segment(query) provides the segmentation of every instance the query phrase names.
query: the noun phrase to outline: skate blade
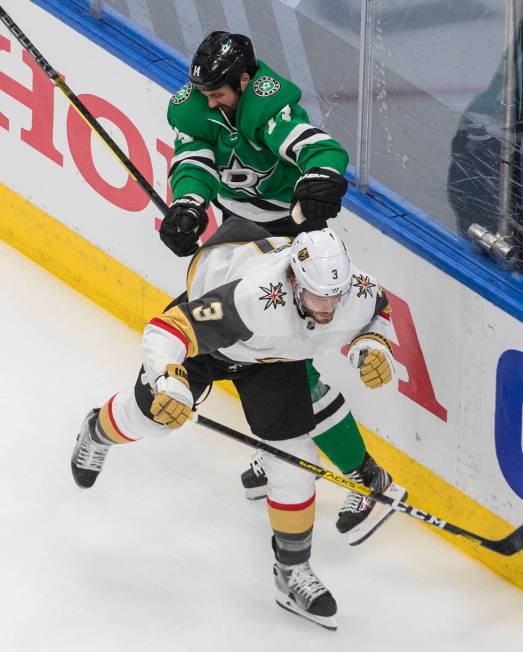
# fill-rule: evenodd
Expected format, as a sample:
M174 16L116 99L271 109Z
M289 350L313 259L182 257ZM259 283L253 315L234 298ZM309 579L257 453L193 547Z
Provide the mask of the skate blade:
M361 544L375 532L394 512L391 506L377 502L371 511L370 515L360 524L349 531L345 535L346 540L349 545L354 546ZM404 487L392 483L383 493L394 500L404 501L408 494Z
M302 609L292 600L283 593L277 590L276 603L283 609L317 624L326 629L333 631L337 631L337 622L334 616L328 617L324 617L312 614Z

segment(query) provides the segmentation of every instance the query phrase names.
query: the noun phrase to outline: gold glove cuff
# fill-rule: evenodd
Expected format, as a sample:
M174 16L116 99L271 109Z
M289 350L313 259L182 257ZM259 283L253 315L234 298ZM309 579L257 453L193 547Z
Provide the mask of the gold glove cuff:
M168 376L173 377L179 380L185 384L188 389L189 385L187 371L182 365L176 364L172 364L168 364L166 369Z
M378 333L371 332L367 332L361 334L357 336L351 341L349 345L349 349L355 344L359 341L364 339L373 340L387 347L392 356L392 349L390 344L387 338L382 335Z

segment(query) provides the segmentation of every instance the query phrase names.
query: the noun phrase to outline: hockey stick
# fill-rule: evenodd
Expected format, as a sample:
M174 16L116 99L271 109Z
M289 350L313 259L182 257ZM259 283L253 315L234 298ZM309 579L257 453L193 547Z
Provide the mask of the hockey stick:
M143 189L164 216L168 210L168 206L158 194L151 185L134 165L92 114L48 62L4 9L0 5L0 19L28 53L32 56L38 65L59 89L70 103L120 162L130 175Z
M449 533L467 538L496 553L508 556L515 554L523 549L523 525L514 530L511 534L500 540L491 540L452 524L440 518L401 501L393 499L380 493L374 493L372 489L349 479L276 448L265 442L246 435L214 421L202 415L198 415L197 423L251 447L262 450L273 455L279 459L309 472L328 481L366 496L371 496L374 500L388 505L395 511L403 513Z

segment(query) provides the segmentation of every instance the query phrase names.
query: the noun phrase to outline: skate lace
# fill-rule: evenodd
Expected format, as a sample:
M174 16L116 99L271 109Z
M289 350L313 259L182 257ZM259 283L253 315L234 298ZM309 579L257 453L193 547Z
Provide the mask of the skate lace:
M77 466L84 469L101 472L109 447L101 444L97 444L91 440L86 436L84 436L81 441L75 460L76 467Z
M262 451L258 451L250 461L250 466L254 473L258 477L263 476L265 473L262 464Z
M299 595L310 605L314 599L327 592L326 588L312 570L308 562L293 567L290 579L289 578L288 589Z
M356 513L365 510L369 505L369 499L365 496L349 489L344 502L340 510L340 513L349 512ZM362 477L358 471L355 471L347 475L347 478L360 484L364 484Z

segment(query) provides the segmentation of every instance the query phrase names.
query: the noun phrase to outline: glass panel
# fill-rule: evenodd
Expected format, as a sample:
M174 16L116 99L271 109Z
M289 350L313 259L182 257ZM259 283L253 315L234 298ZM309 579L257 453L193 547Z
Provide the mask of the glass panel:
M373 0L375 20L373 40L373 110L371 120L370 174L377 182L455 233L464 233L471 222L478 222L496 233L500 214L500 197L501 102L504 82L503 57L505 50L505 1L496 0ZM337 138L348 150L355 165L358 106L358 75L362 0L145 0L105 0L104 6L173 50L173 54L187 63L203 37L216 28L245 33L252 38L258 56L283 75L290 78L303 89L303 103L313 121ZM516 69L517 123L521 106L521 55Z
M471 222L478 222L496 232L498 220L500 123L505 21L505 3L497 0L377 0L375 8L374 65L374 103L372 121L371 176L454 232L463 233Z
M100 18L102 17L103 5L104 4L103 0L89 0L89 6L91 15L95 16L96 18Z
M214 30L223 29L248 35L253 41L257 56L281 74L295 82L303 91L302 104L308 112L312 122L322 127L347 147L353 164L356 154L356 140L360 14L360 0L272 0L212 0L105 0L105 6L131 22L134 26L173 48L187 63L205 35Z

